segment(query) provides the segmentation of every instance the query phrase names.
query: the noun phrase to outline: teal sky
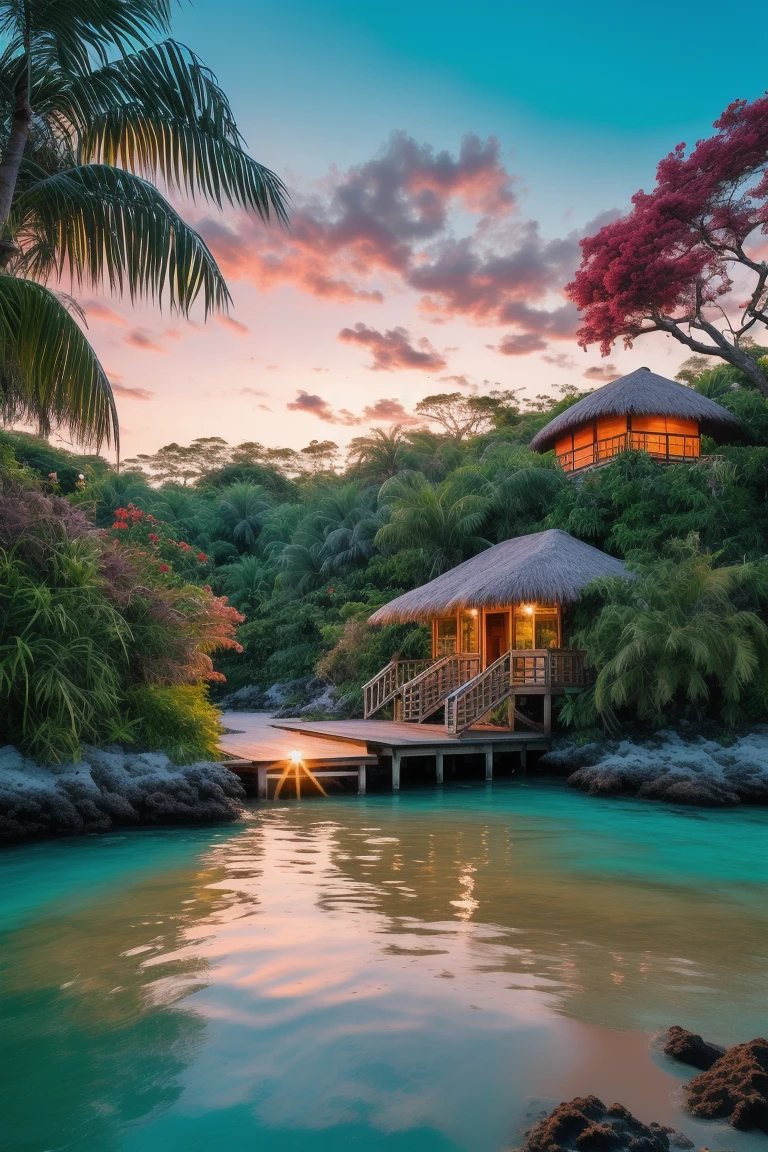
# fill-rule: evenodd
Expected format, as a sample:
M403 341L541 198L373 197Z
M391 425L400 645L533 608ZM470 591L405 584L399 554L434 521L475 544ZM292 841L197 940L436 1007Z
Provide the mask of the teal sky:
M424 247L432 260L452 240L476 236L475 226L492 225L484 252L519 258L522 231L534 226L543 243L569 237L572 250L588 222L606 211L626 210L632 192L652 186L656 162L682 139L692 145L733 98L754 99L768 87L765 52L768 12L758 7L746 18L711 0L685 7L652 1L643 5L551 2L547 4L402 0L376 5L365 0L200 0L177 10L173 31L212 67L229 95L252 154L284 176L295 199L294 236L310 198L327 224L334 190L377 155L397 129L421 146L457 155L466 132L499 139L499 161L513 180L515 220L479 216L476 207L452 200L448 225ZM146 451L172 440L206 434L299 446L315 436L330 436L342 444L365 428L384 398L408 412L419 398L462 379L471 387L512 386L531 396L559 383L595 381L602 362L596 352L582 353L565 329L514 328L494 310L443 301L430 312L411 278L377 265L361 273L362 248L354 253L356 288L346 300L308 285L306 265L319 259L306 243L295 260L290 239L257 236L231 216L203 230L231 280L237 324L197 330L116 306L117 321L93 311L95 343L122 390L121 411L128 451ZM528 299L524 275L514 289L515 306L557 310L575 257L562 257L545 290L539 282ZM662 341L609 357L618 372L647 363L672 375L684 357L678 347ZM433 348L422 364L367 358L371 344L396 328L406 331L408 348ZM350 252L334 252L328 275L349 279ZM220 239L218 224L233 230L236 252ZM340 335L364 324L366 338ZM185 214L199 223L202 211L192 205ZM413 248L413 262L428 258Z

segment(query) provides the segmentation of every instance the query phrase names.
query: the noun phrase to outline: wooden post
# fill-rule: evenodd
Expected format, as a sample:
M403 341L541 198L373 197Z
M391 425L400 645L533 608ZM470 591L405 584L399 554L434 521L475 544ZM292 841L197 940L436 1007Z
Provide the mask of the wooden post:
M366 764L360 764L358 768L358 795L365 795L366 791Z
M524 776L526 775L527 767L527 747L523 746L520 751L520 763L521 775Z
M268 796L267 767L263 766L257 766L257 798L261 800L266 800Z
M444 755L441 751L437 751L435 756L436 764L436 783L443 784L444 780Z
M492 747L485 750L485 775L486 781L491 781L493 778L493 750Z
M551 733L552 727L552 696L550 692L547 692L544 696L544 732L548 734Z
M507 705L508 727L512 733L515 729L515 695L514 693L509 696Z
M397 722L402 720L403 704L402 698L399 694L394 697L393 704L393 720Z
M400 752L393 748L392 757L392 787L393 791L399 791L400 787Z

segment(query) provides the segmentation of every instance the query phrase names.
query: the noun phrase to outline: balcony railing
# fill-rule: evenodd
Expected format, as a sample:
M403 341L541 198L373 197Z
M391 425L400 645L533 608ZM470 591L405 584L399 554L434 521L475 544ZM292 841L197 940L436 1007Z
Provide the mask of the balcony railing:
M584 687L586 680L583 650L511 650L451 693L445 701L445 722L448 735L459 735L485 716L514 693L522 694L525 689L542 689L547 690Z
M676 462L700 458L700 437L681 434L631 431L626 433L593 442L558 455L558 461L565 472L577 472L604 462L628 450L645 451L654 458L666 462Z

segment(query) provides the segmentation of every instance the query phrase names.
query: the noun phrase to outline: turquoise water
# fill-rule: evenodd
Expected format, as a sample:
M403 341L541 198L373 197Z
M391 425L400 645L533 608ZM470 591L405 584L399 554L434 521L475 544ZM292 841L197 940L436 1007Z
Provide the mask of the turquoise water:
M727 1044L768 1032L768 818L766 810L694 811L628 801L591 799L554 783L502 783L252 807L243 823L231 828L134 832L21 847L0 854L0 1147L16 1152L73 1149L91 1152L208 1152L328 1152L344 1148L391 1152L491 1152L515 1146L526 1123L559 1100L587 1091L628 1105L643 1119L675 1124L709 1149L766 1150L768 1138L689 1121L674 1095L687 1076L654 1054L653 1033L677 1022Z

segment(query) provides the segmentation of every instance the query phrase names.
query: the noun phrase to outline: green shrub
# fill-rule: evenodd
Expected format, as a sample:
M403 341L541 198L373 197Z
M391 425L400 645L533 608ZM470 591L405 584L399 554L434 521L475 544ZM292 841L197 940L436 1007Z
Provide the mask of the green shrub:
M199 760L219 760L218 741L223 730L219 721L219 710L209 701L207 688L202 685L177 685L169 687L146 685L128 691L128 708L134 724L133 741L135 747L149 751L162 750L177 764L186 764Z
M105 596L105 583L99 569L100 548L94 539L86 537L74 540L64 538L44 551L39 565L33 565L16 551L0 551L0 741L15 744L40 761L53 761L78 755L81 741L97 743L130 739L131 725L121 718L121 684L128 671L130 632L125 620Z

